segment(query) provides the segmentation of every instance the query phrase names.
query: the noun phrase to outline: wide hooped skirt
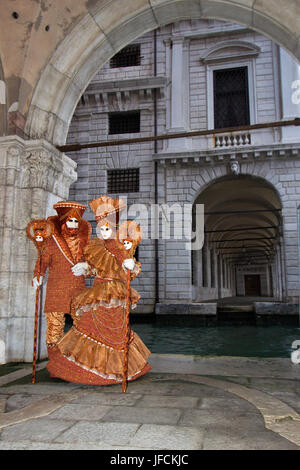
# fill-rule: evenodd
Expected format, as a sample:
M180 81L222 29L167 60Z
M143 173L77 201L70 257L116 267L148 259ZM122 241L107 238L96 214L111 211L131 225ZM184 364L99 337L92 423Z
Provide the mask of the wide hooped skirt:
M95 385L106 385L122 383L124 372L124 340L126 332L125 310L122 305L114 308L99 306L99 304L95 307L91 306L63 337L56 346L48 349L49 357L47 368L50 373L51 377L57 377L70 382ZM151 367L147 362L150 352L141 339L135 332L131 330L129 336L128 355L127 380L132 381L150 371Z

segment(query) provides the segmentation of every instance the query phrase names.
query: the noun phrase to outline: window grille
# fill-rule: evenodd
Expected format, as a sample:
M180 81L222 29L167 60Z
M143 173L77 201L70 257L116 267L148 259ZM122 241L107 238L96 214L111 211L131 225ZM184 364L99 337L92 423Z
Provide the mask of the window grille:
M118 193L139 192L139 168L131 168L129 169L119 169L107 170L107 193Z
M140 131L140 111L129 111L127 112L118 112L109 114L109 134L139 133Z
M249 98L248 83L248 67L237 68L218 70L214 70L214 125L216 129L241 126L250 124Z
M111 58L110 63L110 68L129 67L135 66L139 66L141 62L140 48L140 44L135 44L127 46L120 51L113 57Z

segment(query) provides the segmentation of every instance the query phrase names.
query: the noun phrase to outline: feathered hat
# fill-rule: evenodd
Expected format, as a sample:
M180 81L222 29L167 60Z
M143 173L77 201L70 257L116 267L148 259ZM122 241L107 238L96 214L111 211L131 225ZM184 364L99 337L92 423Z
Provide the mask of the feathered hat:
M76 217L79 220L83 219L82 218L83 214L87 208L88 207L84 205L74 201L59 201L59 202L53 205L53 207L57 212L59 219L60 222L62 223L72 217Z
M107 223L116 227L118 222L117 223L118 217L117 217L126 207L125 202L121 199L117 198L115 199L105 195L93 200L89 204L95 215L97 223Z
M139 224L138 225L135 221L131 221L129 220L124 222L120 225L118 232L118 237L120 241L120 242L124 242L126 240L131 241L135 249L140 242L141 242L142 236L142 230Z
M26 232L28 237L34 242L37 248L41 247L45 242L45 241L51 237L54 231L54 226L52 222L48 220L42 219L37 219L30 221L26 228Z

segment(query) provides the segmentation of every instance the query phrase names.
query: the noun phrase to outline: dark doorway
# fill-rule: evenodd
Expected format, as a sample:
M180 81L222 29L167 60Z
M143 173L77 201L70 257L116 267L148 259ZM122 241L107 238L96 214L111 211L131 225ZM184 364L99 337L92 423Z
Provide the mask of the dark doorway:
M245 296L260 296L261 294L261 290L260 275L245 275Z

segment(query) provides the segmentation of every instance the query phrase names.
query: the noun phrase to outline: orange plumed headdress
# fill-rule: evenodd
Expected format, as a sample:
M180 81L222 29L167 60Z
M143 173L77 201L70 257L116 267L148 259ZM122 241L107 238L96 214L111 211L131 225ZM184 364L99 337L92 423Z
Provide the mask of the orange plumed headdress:
M119 228L118 233L118 237L120 241L120 242L124 242L126 240L131 241L133 244L134 250L141 241L142 237L142 230L139 224L138 224L134 221L129 220L122 223Z
M42 247L45 243L47 239L51 237L54 231L54 226L52 222L44 219L36 219L31 221L30 221L26 228L26 232L28 237L32 240L38 249Z
M105 195L93 200L89 204L95 215L96 220L98 224L107 223L112 226L116 227L118 223L118 217L120 213L126 208L126 204L123 200L118 198L114 199Z

